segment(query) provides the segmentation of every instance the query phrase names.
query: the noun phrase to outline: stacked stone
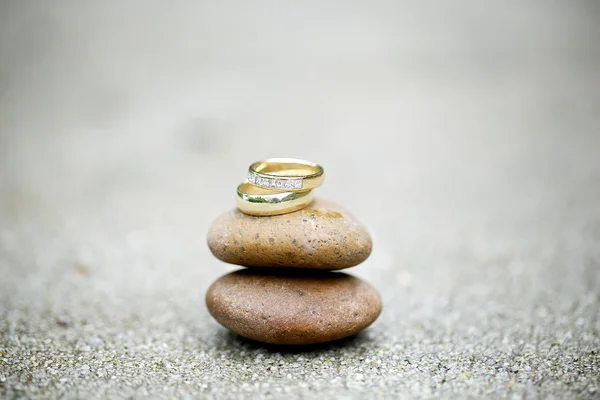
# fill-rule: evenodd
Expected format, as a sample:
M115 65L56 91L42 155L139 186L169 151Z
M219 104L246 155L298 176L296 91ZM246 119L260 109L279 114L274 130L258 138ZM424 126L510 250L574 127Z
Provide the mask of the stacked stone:
M366 229L350 214L335 204L317 198L307 207L291 213L264 217L246 215L237 209L223 214L214 221L208 233L208 244L212 253L223 262L249 267L225 275L212 284L206 295L206 303L211 314L220 324L241 336L265 343L295 345L321 343L355 335L375 321L381 312L382 304L378 292L369 284L348 274L330 271L354 267L368 258L372 248L372 240Z

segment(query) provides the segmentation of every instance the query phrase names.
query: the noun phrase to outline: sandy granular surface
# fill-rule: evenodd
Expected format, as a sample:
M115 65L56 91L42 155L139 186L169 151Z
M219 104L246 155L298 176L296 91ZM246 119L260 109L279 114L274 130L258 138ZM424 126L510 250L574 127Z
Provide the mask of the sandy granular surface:
M600 13L596 2L568 4L511 1L485 5L462 0L429 7L421 2L315 3L193 2L3 2L0 6L0 397L97 398L433 398L598 398L600 394L600 157L600 55L597 44ZM251 162L270 156L300 157L319 162L327 169L327 181L318 194L343 205L368 227L374 239L374 252L366 262L348 272L368 281L381 292L384 306L380 319L358 337L324 346L301 348L266 347L229 334L208 315L203 294L214 279L236 268L215 260L208 250L205 235L214 217L234 206L234 190Z

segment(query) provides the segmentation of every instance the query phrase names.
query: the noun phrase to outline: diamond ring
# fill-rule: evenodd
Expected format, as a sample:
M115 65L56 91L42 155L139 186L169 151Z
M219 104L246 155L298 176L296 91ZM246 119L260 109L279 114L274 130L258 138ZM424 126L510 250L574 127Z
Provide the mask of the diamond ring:
M273 158L256 162L249 167L248 180L251 184L264 188L271 189L276 191L297 192L310 190L320 186L323 183L325 176L323 168L319 165L308 161L290 158Z

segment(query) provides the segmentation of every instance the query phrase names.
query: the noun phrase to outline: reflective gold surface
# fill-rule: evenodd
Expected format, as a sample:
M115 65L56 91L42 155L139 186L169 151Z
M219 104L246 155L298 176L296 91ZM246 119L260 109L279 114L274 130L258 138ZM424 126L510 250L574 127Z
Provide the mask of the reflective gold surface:
M310 204L313 198L311 190L299 192L279 192L272 190L259 187L247 182L242 182L237 189L236 202L239 209L246 214L257 216L266 216L283 214L295 211L303 208Z
M291 158L272 158L253 163L249 168L249 178L254 185L274 190L295 192L308 190L316 188L323 184L325 176L323 167L315 163L303 160ZM269 181L278 180L285 182L301 180L301 185L294 187L276 187L273 185L268 185L260 179L265 179Z

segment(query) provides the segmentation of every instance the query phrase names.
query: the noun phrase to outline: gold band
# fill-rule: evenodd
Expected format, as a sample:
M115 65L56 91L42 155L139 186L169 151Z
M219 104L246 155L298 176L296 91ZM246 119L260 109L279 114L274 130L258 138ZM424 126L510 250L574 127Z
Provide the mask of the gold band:
M256 216L266 216L283 214L299 210L309 205L313 198L312 191L309 190L301 192L278 192L256 186L248 182L243 182L238 186L236 200L238 208L245 214Z
M249 167L248 180L251 184L264 188L271 189L276 191L297 192L310 190L319 187L324 181L325 176L323 168L317 164L303 160L288 158L273 158L256 162Z

